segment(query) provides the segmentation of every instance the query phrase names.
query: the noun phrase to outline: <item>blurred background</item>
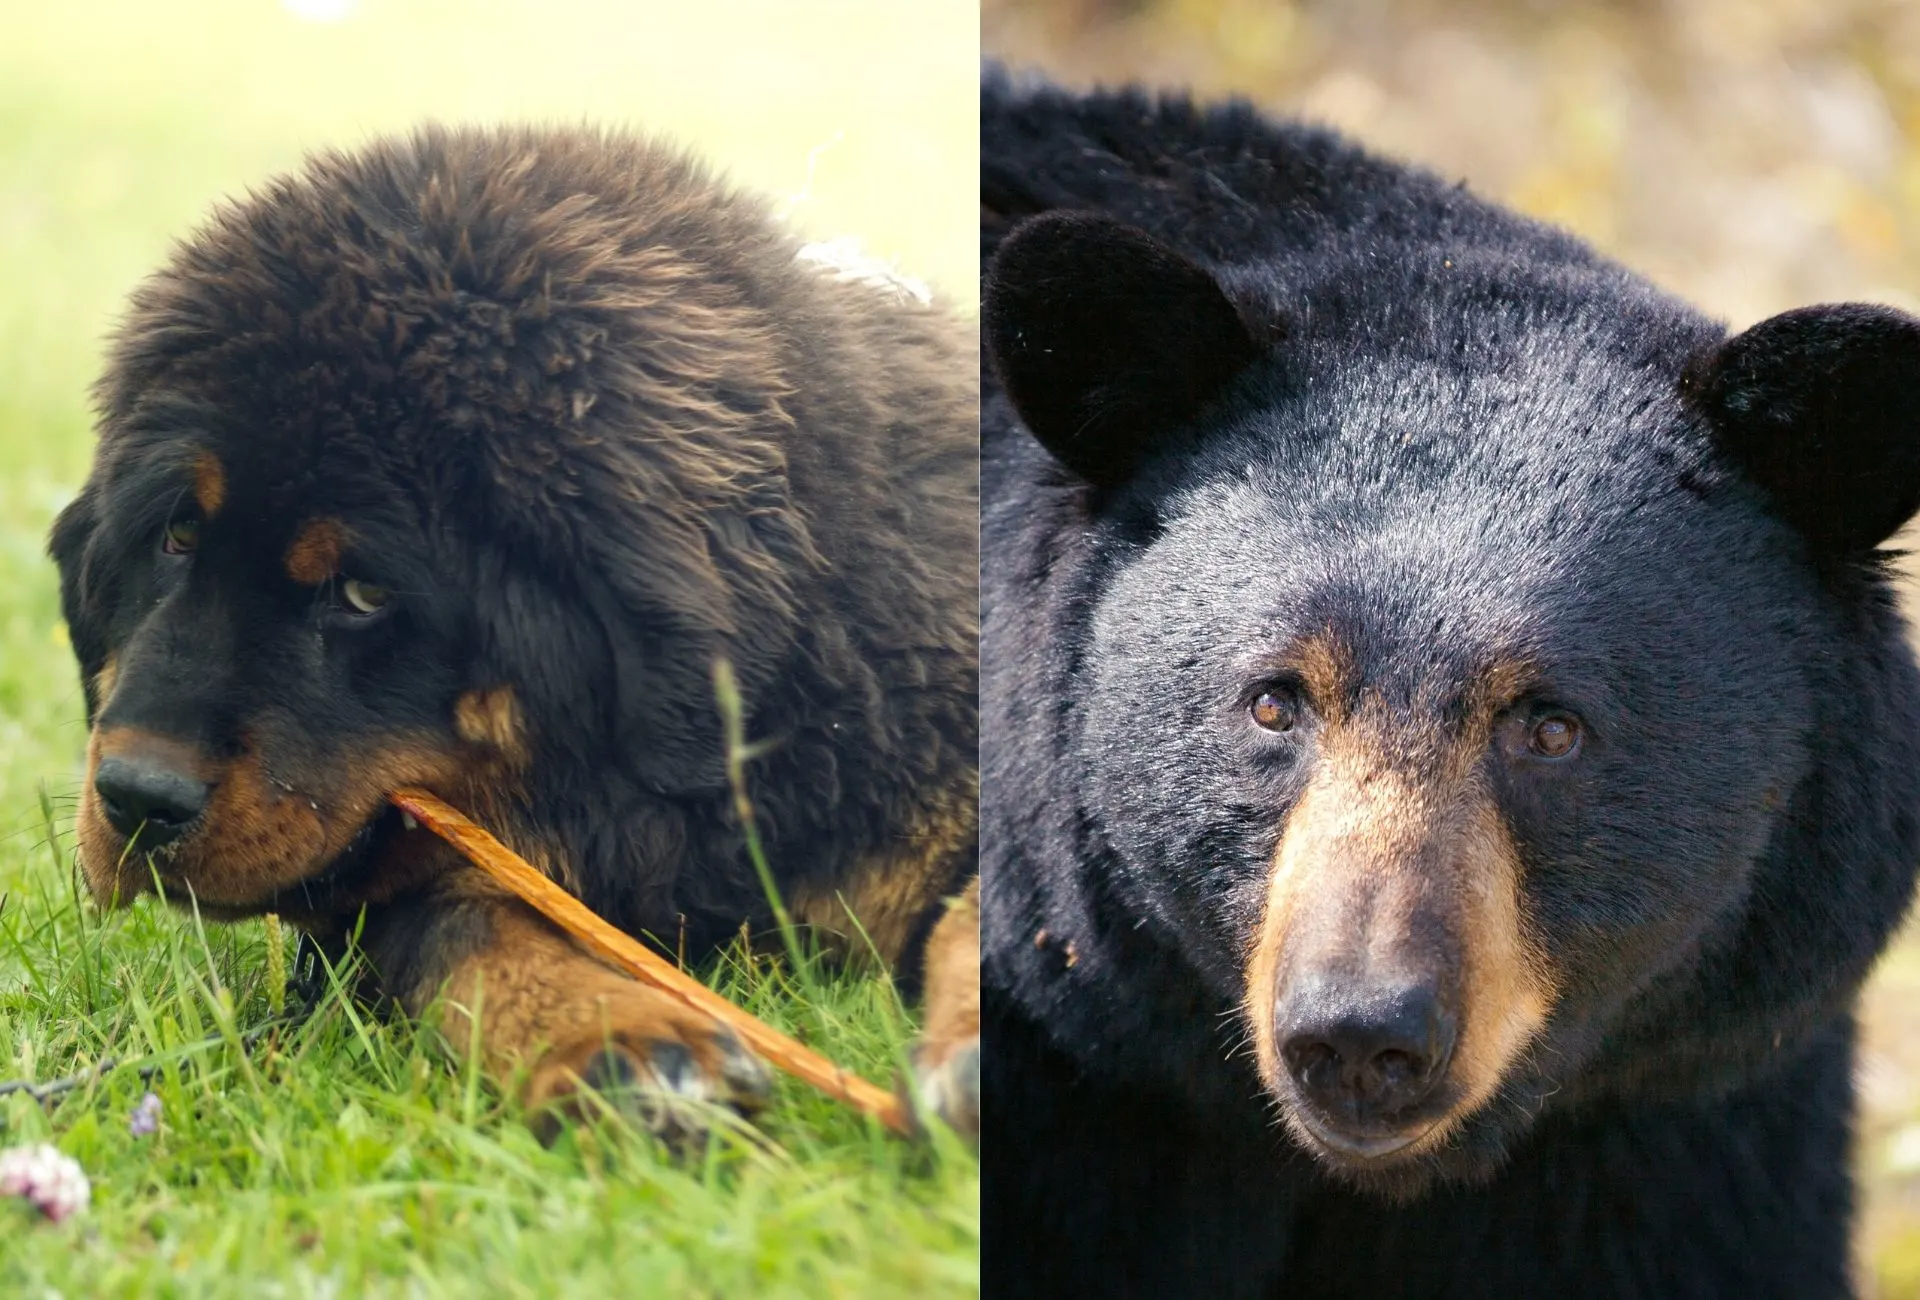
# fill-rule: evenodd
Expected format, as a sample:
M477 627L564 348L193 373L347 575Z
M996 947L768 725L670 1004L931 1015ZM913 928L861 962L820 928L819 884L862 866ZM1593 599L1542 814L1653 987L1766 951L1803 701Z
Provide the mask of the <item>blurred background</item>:
M1783 309L1815 301L1866 298L1920 312L1920 4L1905 0L1078 0L983 0L983 52L1078 87L1136 79L1211 96L1231 93L1342 128L1379 150L1423 163L1489 197L1566 226L1626 263L1740 328ZM1920 1297L1920 934L1912 926L1879 970L1866 999L1858 1155L1865 1193L1858 1253L1861 1294L1886 1300ZM1920 610L1920 572L1909 561L1908 611Z

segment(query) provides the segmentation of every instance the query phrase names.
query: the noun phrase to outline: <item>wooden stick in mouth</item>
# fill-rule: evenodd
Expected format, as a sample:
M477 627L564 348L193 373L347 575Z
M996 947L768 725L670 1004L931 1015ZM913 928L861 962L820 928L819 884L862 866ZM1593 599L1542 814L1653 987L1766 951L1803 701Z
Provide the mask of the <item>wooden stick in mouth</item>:
M452 845L478 867L574 937L586 950L631 974L636 979L725 1024L764 1060L876 1119L899 1134L911 1136L918 1130L906 1105L900 1097L849 1072L726 1000L599 916L455 808L422 789L408 788L392 792L391 802Z

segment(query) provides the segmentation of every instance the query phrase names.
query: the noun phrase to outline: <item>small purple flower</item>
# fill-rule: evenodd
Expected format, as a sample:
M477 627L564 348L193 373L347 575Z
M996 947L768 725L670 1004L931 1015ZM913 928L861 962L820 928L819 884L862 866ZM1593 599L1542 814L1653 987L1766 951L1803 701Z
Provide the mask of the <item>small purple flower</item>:
M0 1150L0 1195L20 1196L29 1200L49 1219L57 1222L86 1208L90 1199L90 1183L79 1164L50 1145L41 1144Z
M130 1114L128 1125L130 1134L135 1137L149 1136L158 1131L162 1110L162 1101L155 1093L148 1091Z

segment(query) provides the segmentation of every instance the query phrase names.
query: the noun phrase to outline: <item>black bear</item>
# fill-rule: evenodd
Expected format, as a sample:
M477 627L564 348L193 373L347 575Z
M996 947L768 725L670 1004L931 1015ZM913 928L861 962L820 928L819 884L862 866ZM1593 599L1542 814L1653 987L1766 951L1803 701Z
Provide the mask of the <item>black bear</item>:
M1316 129L1134 91L1078 95L991 75L983 90L984 341L994 375L984 405L983 781L987 1295L1815 1297L1847 1294L1853 1005L1861 981L1907 906L1920 856L1920 685L1878 547L1920 506L1920 320L1855 304L1793 310L1736 335L1564 235Z

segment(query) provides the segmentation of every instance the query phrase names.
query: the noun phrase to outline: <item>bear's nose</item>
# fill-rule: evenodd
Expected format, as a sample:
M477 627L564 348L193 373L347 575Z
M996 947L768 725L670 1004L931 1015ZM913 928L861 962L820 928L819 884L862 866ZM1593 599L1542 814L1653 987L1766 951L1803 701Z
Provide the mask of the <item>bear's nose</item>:
M196 777L148 757L104 757L97 766L94 785L109 823L123 835L131 835L145 827L138 838L141 847L156 847L176 839L206 806L210 786Z
M1290 990L1276 1016L1277 1041L1286 1067L1303 1095L1340 1128L1365 1131L1390 1126L1425 1099L1445 1072L1455 1040L1453 1017L1445 1011L1437 986L1421 983L1374 987L1317 978Z

